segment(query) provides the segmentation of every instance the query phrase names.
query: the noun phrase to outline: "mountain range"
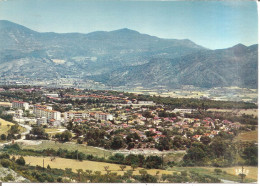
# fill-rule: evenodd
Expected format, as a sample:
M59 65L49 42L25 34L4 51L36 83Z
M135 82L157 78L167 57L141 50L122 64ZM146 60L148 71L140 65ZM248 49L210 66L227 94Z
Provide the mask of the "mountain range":
M163 39L134 31L126 28L109 32L99 31L86 34L76 33L72 33L60 34L51 32L45 33L37 32L18 24L3 20L0 20L0 78L11 76L26 79L45 79L47 80L67 77L75 79L88 80L93 80L110 86L114 86L131 85L129 86L141 85L145 87L164 86L171 88L175 88L185 85L192 85L198 87L207 87L205 88L228 86L236 86L250 88L257 88L258 50L258 45L246 46L241 44L225 49L211 50L201 46L187 39L182 40L174 39Z

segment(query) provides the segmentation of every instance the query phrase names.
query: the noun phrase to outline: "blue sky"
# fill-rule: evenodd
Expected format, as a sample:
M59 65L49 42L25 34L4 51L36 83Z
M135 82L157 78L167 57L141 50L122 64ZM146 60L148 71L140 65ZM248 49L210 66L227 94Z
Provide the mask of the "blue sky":
M224 48L230 47L238 43L242 43L246 45L257 44L257 6L256 2L250 1L178 1L127 1L123 0L119 1L83 0L0 0L0 20L8 20L25 26L37 31L44 32L54 32L63 33L74 32L87 33L99 30L108 31L124 28L129 28L144 33L162 38L185 39L189 39L202 46L213 49Z

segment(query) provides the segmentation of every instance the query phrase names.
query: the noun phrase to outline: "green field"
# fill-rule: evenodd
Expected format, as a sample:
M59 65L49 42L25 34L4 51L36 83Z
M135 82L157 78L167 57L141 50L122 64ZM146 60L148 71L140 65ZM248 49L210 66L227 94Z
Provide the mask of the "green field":
M236 175L236 169L241 169L241 167L237 167L239 166L235 167L227 167L223 168L211 167L175 167L168 170L179 171L193 171L202 175L207 175L215 177L221 179L228 180L236 182L241 182L240 176ZM245 182L256 182L258 178L258 168L256 167L243 167L247 170L249 170L248 174L246 177ZM217 175L214 171L215 168L220 169L223 171L220 175Z
M55 143L54 141L43 141L43 143L39 145L22 145L21 148L24 149L42 150L50 148L57 150L60 148L62 149L66 149L69 151L73 151L77 150L85 154L92 154L93 156L104 157L106 158L107 157L112 155L112 152L108 150L104 150L96 148L95 147L78 144L66 143L58 143L60 142Z

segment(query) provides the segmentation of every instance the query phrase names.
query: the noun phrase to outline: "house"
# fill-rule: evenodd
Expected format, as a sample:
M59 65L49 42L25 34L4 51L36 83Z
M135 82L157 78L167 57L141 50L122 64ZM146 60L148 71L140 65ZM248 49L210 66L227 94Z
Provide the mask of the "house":
M101 120L113 120L113 115L112 114L104 113L96 113L95 116L96 119Z
M200 139L202 135L195 135L191 138L199 141L200 141Z
M29 110L29 103L20 101L13 101L12 103L12 107L15 108L20 109Z
M64 113L64 117L65 121L68 121L72 119L84 119L89 117L91 115L87 112L83 111L69 111Z
M34 109L33 109L36 116L38 118L46 117L47 118L47 122L51 120L51 119L60 120L61 120L61 113L57 111L52 110L52 107L51 106L39 105L34 105Z

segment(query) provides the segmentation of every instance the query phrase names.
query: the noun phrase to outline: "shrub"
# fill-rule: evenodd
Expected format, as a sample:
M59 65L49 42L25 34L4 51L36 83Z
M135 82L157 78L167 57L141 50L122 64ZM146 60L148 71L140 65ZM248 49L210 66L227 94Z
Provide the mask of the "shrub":
M214 169L214 172L218 175L220 175L222 172L222 170L220 169Z
M10 160L6 159L2 159L1 162L1 164L2 166L7 168L11 166L11 164Z
M7 138L8 137L4 134L1 135L1 140L6 140Z
M1 154L0 155L0 159L10 159L10 158L9 154L5 153Z
M25 161L23 157L19 157L16 161L17 164L20 165L25 165Z

